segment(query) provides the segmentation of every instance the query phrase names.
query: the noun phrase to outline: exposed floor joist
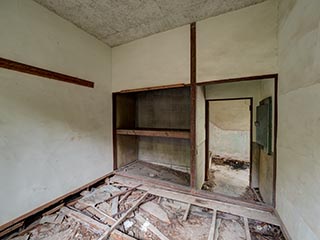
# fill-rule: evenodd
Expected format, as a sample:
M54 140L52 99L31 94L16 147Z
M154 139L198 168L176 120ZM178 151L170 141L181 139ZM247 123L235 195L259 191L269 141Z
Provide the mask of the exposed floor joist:
M106 178L104 182L94 188L83 191L77 199L63 205L60 209L56 207L42 214L42 218L34 221L28 228L15 232L9 239L19 240L24 239L34 240L39 238L54 239L80 238L89 237L93 239L129 240L138 239L147 240L151 239L170 240L187 239L214 240L224 235L227 231L231 231L234 237L245 236L250 239L250 230L255 222L270 226L279 232L279 221L272 213L221 202L176 192L169 189L164 189L148 185L131 179L115 175ZM116 214L113 218L114 203L116 199ZM236 231L235 227L242 228L242 231ZM279 235L281 240L285 238Z

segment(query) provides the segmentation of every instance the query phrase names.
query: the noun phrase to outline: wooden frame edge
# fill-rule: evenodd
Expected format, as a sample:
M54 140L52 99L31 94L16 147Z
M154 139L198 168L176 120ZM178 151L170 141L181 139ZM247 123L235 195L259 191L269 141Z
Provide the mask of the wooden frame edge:
M236 82L246 81L255 80L272 79L276 78L279 75L276 73L272 73L274 74L257 75L253 76L247 76L234 78L224 79L210 80L202 82L198 82L197 85L200 86L204 86L210 84L218 84Z
M274 114L274 127L273 131L274 137L273 141L274 147L274 154L273 152L274 159L273 170L274 174L273 179L273 192L274 192L272 200L272 205L275 210L276 206L276 194L277 194L276 190L277 168L277 150L278 128L278 81L278 73L273 74L261 75L254 76L226 79L209 81L196 84L199 86L204 86L212 84L230 83L234 82L238 82L256 80L265 80L269 79L273 81L274 83L274 101L275 105ZM207 99L205 100L209 100L211 99Z
M113 170L116 170L118 167L117 150L117 125L116 127L117 121L117 94L119 93L112 93L112 120L113 138Z
M147 87L132 89L127 89L119 91L113 92L114 93L121 94L130 93L143 92L148 91L152 91L168 89L181 88L185 87L189 87L190 85L191 84L181 83L176 83L178 84L163 85L157 86Z
M250 100L250 147L249 145L250 151L249 153L250 163L249 186L251 186L252 178L252 168L253 158L252 154L253 146L253 97L240 97L238 98L225 98L209 99L205 99L205 137L206 135L205 144L205 180L208 180L209 156L208 151L209 153L209 104L210 102L219 101L229 101L246 100Z

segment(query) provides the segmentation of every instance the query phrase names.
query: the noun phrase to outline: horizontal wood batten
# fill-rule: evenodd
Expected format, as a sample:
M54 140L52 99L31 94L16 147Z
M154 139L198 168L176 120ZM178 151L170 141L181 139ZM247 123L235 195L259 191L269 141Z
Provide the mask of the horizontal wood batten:
M244 77L234 78L224 79L210 80L202 82L198 82L197 85L200 86L211 84L232 83L231 82L249 81L252 80L272 79L277 78L278 74L267 74L265 75L250 76Z
M145 130L127 129L117 129L116 131L118 135L130 135L141 136L160 137L172 138L189 139L190 137L190 132L188 131L184 131L178 130L180 131L174 130Z
M59 81L66 82L91 88L94 88L94 82L93 82L75 77L56 72L44 69L18 62L3 58L0 57L0 67L3 68L11 70L29 74L46 78L53 79Z

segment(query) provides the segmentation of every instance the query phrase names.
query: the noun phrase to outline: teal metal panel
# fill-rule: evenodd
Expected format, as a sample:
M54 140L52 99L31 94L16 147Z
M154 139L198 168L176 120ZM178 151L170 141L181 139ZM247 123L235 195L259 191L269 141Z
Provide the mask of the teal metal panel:
M258 144L262 146L264 151L271 155L272 151L272 99L273 98L269 97L261 101L259 106L257 106L256 117L256 123L255 121L256 129L256 140Z

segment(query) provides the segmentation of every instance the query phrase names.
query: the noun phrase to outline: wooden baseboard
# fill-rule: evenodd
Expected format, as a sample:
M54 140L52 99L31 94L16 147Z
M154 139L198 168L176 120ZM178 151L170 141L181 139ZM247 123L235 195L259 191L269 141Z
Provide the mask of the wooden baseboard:
M67 203L78 197L83 190L89 189L95 186L97 186L103 183L105 179L114 175L114 172L112 172L92 181L87 184L55 199L27 213L0 226L0 237L7 235L17 229L17 228L14 227L17 226L24 228L34 221L39 218L44 214L52 209L57 207L58 205L63 206L63 203Z

